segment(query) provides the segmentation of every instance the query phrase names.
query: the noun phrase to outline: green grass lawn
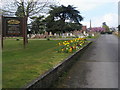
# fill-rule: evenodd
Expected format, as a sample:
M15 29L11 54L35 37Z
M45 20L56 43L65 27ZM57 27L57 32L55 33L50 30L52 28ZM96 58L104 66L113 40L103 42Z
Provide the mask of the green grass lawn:
M46 71L55 66L59 63L64 59L70 55L72 53L58 53L56 52L57 46L56 44L61 41L49 40L51 41L43 40L29 40L29 42L26 48L24 50L23 46L23 42L22 40L18 41L14 40L4 40L4 47L2 55L2 66L3 70L2 72L3 74L2 79L3 88L18 88L22 87L33 80L38 77Z

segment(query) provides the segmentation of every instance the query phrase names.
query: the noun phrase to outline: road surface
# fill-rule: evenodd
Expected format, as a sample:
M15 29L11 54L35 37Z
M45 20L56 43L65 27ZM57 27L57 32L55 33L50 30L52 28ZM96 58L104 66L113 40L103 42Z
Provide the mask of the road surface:
M71 68L64 80L56 87L59 88L118 88L118 55L118 38L116 36L112 35L105 34L107 35L101 35L97 40L93 42L90 46L85 52L79 59Z

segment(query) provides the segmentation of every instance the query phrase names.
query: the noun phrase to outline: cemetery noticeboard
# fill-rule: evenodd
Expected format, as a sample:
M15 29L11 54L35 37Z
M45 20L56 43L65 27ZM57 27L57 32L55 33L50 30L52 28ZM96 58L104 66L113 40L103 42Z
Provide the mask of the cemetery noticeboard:
M16 37L22 36L22 31L23 33L22 28L22 18L16 17L3 17L3 36L10 37L18 36Z

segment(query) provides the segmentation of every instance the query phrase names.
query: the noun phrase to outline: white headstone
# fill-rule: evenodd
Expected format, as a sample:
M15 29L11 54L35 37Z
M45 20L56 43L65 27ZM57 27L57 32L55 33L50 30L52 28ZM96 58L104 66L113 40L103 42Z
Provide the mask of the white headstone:
M66 33L66 36L69 36L69 33Z
M72 36L72 33L70 33L70 36Z
M83 34L86 35L86 32L84 30Z
M89 34L86 34L86 36L89 36Z
M94 36L94 34L91 35Z
M50 32L50 35L52 35L52 32Z
M65 36L64 32L63 34L62 32L62 36Z
M54 37L55 36L58 34L54 33Z

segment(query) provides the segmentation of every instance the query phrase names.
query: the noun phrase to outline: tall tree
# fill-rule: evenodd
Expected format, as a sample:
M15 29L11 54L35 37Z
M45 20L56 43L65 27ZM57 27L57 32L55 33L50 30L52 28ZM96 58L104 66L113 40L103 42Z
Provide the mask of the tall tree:
M51 10L49 11L49 15L46 20L47 20L48 24L47 22L47 25L49 28L48 27L49 31L51 26L52 29L56 30L55 26L54 28L52 28L53 26L54 25L58 23L58 22L61 23L57 26L60 26L59 31L64 31L64 28L66 20L70 20L72 22L73 21L78 24L81 25L80 22L81 21L83 20L83 17L81 16L79 11L75 9L77 8L70 5L66 6L68 7L62 5L60 6L51 6Z
M79 22L83 20L83 17L81 16L79 11L75 9L77 8L70 5L67 6L67 7L63 5L60 6L51 6L52 11L51 9L49 12L49 14L55 18L53 19L60 19L65 22L65 20L71 20L78 23L79 24L81 23Z
M120 31L120 25L118 25L118 31Z
M109 30L109 26L107 26L106 22L103 22L102 28L103 27L107 33L108 32L111 30Z
M40 16L38 17L34 17L30 18L34 20L31 22L31 32L36 34L40 34L45 32L45 23L44 16Z

